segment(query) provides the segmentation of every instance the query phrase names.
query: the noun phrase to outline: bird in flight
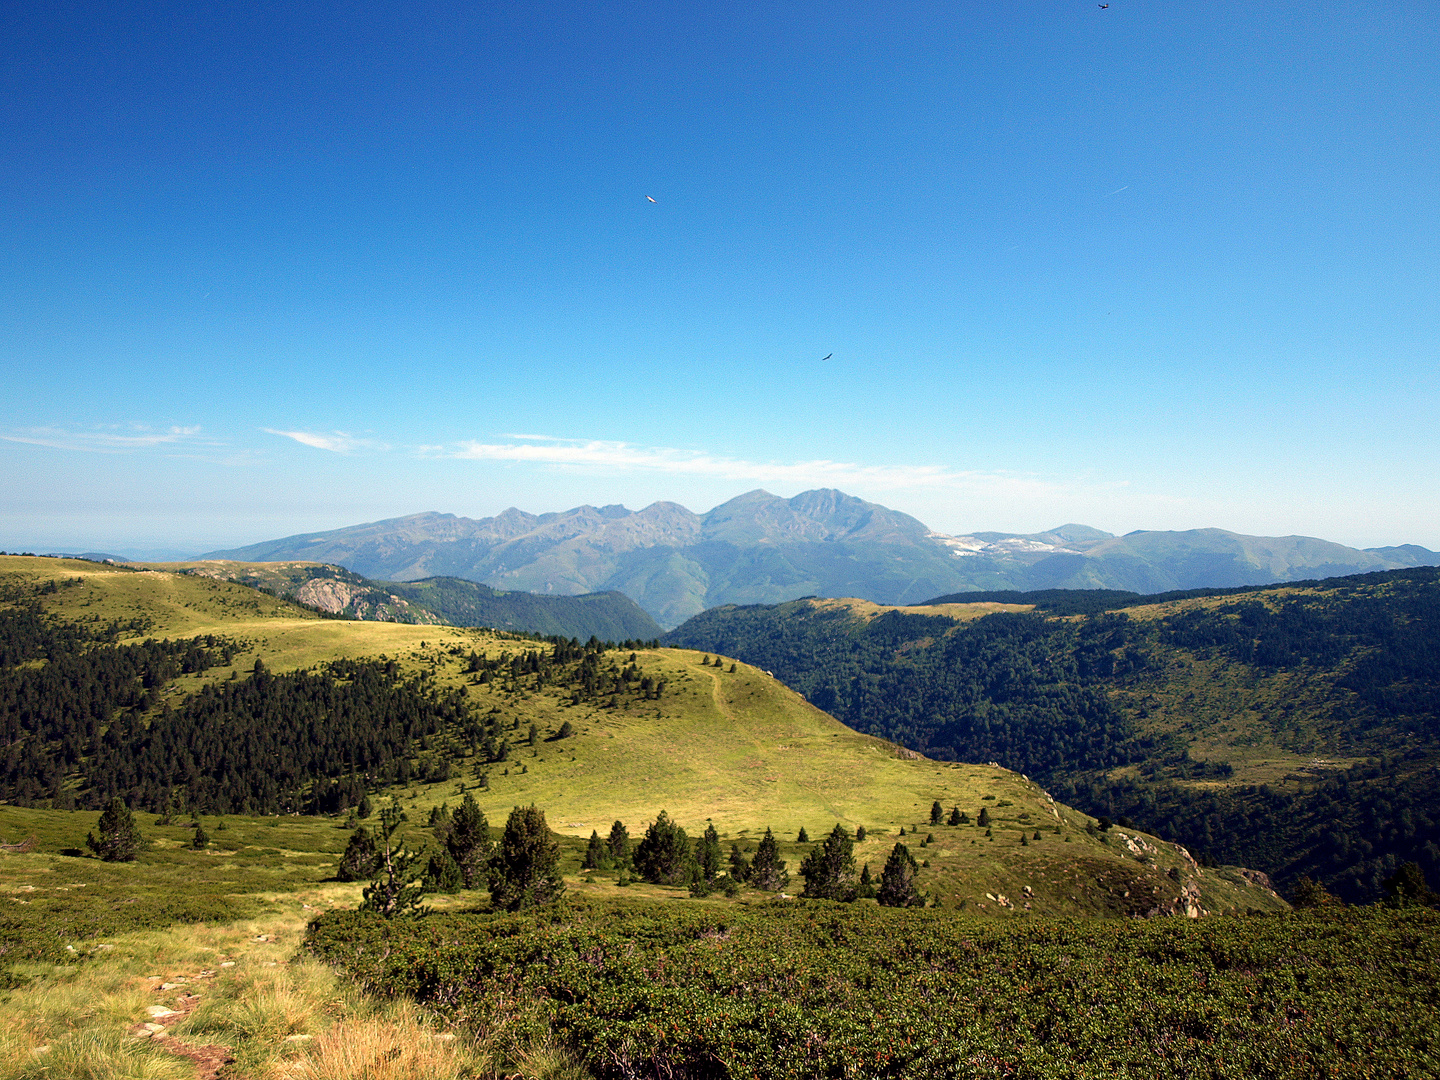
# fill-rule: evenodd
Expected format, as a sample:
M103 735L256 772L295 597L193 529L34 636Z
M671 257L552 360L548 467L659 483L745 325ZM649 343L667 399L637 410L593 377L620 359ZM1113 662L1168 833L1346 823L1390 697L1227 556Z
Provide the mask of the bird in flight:
M1098 5L1101 10L1107 9L1110 5L1107 3L1101 3Z
M834 356L833 351L832 353L827 355L826 357L822 358L822 362L828 360Z
M648 201L652 203L656 203L657 201L652 197L647 195L646 197Z

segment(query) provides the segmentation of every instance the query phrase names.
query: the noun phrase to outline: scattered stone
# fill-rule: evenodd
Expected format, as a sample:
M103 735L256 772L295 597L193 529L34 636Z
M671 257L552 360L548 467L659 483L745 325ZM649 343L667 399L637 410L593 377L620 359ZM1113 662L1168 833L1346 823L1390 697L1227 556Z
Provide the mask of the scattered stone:
M259 942L268 942L272 939L270 935L259 935L252 940Z
M168 981L162 983L159 989L165 991L175 989L183 985L184 981L182 978L181 980L172 982Z
M164 1025L152 1022L143 1024L143 1028L153 1034L165 1030Z
M294 1034L286 1037L284 1041L288 1043L298 1043L307 1042L313 1039L313 1036L309 1034Z
M222 968L226 968L235 966L235 961L226 961L218 965Z
M157 1019L180 1015L177 1011L158 1005L148 1006L146 1012L153 1018Z

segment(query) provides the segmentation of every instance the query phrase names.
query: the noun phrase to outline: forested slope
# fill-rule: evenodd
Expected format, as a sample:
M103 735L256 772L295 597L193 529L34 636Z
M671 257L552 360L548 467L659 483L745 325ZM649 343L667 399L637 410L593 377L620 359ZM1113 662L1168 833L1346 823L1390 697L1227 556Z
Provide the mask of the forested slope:
M917 608L882 610L806 600L768 607L714 609L681 626L668 640L685 646L719 650L764 667L851 725L944 759L997 762L1038 777L1061 797L1093 812L1126 817L1216 859L1258 866L1287 881L1308 872L1353 899L1378 895L1380 881L1401 861L1418 860L1433 880L1440 871L1440 571L1425 568L1265 589L1232 590L1147 605L1134 597L1116 597L1123 610L1061 615L1044 609L1093 610L1093 599L1040 596L1038 607L966 620Z

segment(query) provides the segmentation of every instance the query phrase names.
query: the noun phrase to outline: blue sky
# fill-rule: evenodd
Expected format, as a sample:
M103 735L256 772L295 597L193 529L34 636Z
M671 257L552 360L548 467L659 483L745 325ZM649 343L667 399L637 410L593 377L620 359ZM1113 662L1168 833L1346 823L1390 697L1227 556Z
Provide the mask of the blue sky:
M907 511L941 531L1031 531L1074 520L1115 531L1216 526L1247 533L1316 535L1361 546L1413 542L1440 549L1440 64L1440 15L1433 4L950 3L940 4L43 4L7 6L0 29L0 548L190 552L431 509L470 515L671 499L699 511L756 486L784 495L828 485Z

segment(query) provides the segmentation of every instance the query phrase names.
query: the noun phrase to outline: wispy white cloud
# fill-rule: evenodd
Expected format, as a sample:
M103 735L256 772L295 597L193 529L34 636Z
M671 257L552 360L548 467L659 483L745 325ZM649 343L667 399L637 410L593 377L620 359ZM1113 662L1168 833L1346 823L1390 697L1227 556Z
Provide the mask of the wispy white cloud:
M174 426L157 429L145 425L134 424L126 426L110 425L79 431L48 427L17 429L0 434L2 440L61 449L116 454L163 447L193 446L202 442L198 426Z
M288 431L265 428L266 433L290 438L306 446L343 454L347 454L365 450L389 450L388 445L371 440L356 437L344 432L319 433L300 431Z
M1054 494L1058 486L1040 478L1018 474L959 470L938 465L876 465L821 459L793 462L760 462L699 451L637 445L624 442L524 436L525 441L499 442L468 441L448 449L429 448L428 453L460 459L498 461L613 471L640 471L687 475L784 487L807 486L835 486L868 490L939 489L960 493L1042 498ZM518 440L523 437L511 435L502 438Z

